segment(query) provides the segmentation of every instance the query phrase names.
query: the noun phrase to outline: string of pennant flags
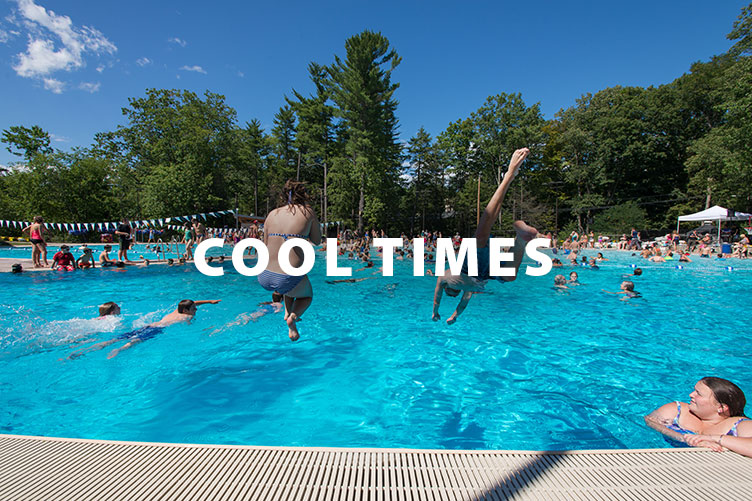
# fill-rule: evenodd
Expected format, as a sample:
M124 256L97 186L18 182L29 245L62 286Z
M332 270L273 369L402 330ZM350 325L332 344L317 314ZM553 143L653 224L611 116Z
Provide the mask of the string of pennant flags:
M207 219L231 214L235 214L235 210L223 210L191 215L130 221L130 224L136 228L148 228L165 227L176 226L168 224L175 222L189 222L193 219L202 220L206 221ZM62 231L99 231L116 230L120 222L75 223L53 223L45 222L44 225L46 229L56 229ZM23 229L32 223L24 221L0 220L0 227Z
M183 229L181 225L169 224L176 222L180 223L189 222L194 219L206 221L209 218L213 218L231 214L235 215L235 210L222 210L191 215L141 220L133 220L129 223L137 229L144 228L153 228L162 227L174 230L178 230ZM56 229L60 231L96 231L105 232L108 230L116 230L120 222L76 223L54 223L44 222L44 227L48 229ZM33 223L26 221L4 220L0 220L0 227L19 229L25 228ZM340 222L328 222L326 227L335 226L341 224Z

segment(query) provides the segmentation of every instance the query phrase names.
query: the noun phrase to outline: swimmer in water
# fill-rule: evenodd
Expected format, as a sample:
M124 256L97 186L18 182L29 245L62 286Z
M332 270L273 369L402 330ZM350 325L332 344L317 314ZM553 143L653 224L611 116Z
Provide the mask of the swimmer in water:
M559 290L568 290L566 277L560 274L555 276L554 281L554 289Z
M466 307L474 292L482 291L488 281L493 278L503 283L514 281L521 263L527 243L538 235L537 230L521 221L514 222L513 226L516 232L516 238L513 250L513 261L507 265L515 270L512 276L490 276L490 258L488 245L492 227L500 214L503 201L511 183L525 159L529 153L529 149L523 148L515 151L510 161L508 169L505 175L482 214L479 225L475 233L478 268L478 276L469 276L467 260L463 265L462 272L458 275L453 275L449 269L438 273L434 295L432 319L437 322L440 318L439 309L442 296L445 291L449 297L461 296L461 300L453 313L445 322L450 325L454 323Z
M623 278L637 277L642 275L643 272L641 268L635 268L633 273L631 274L623 274L622 277Z
M569 280L566 282L570 285L582 285L578 280L578 276L577 272L572 271L569 275Z
M118 315L121 313L121 309L117 303L111 301L98 306L99 314L99 318L114 315Z
M329 284L348 283L354 283L359 282L370 279L374 279L376 277L364 277L360 278L353 278L334 280L328 280L325 282Z
M634 283L630 281L623 281L621 284L621 291L617 292L610 292L603 289L601 290L609 294L620 295L624 294L623 300L627 300L633 298L638 298L642 296L638 292L634 291Z
M120 335L112 339L94 345L84 350L80 350L69 355L67 359L75 359L89 352L102 349L115 343L122 340L127 341L125 345L110 352L107 357L109 359L113 358L123 351L139 343L152 338L161 333L168 326L183 322L188 323L194 318L197 310L197 306L205 304L217 304L222 300L205 300L195 301L186 299L181 301L178 305L177 309L165 316L158 322L153 323L146 326Z

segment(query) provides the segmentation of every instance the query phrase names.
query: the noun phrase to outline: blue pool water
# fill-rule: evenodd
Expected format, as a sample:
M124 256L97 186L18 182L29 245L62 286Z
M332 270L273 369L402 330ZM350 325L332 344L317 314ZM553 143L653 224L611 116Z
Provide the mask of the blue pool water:
M253 279L235 273L228 262L224 278L204 277L190 265L55 273L0 274L0 433L147 441L265 445L489 449L568 449L665 447L662 438L643 425L642 416L664 402L686 398L698 378L713 374L736 381L750 395L752 370L747 332L752 264L738 261L694 262L677 271L674 264L649 264L623 253L609 252L599 271L577 268L583 285L564 294L551 288L555 271L544 277L521 276L514 284L488 284L489 294L476 296L454 326L445 325L457 299L443 297L440 323L430 321L434 278L412 276L411 263L396 261L394 278L360 272L353 275L377 278L354 284L327 285L322 252L312 274L315 293L314 304L300 323L301 341L290 343L280 313L243 324L244 316L270 297ZM156 320L173 309L182 298L223 300L219 305L202 305L193 324L168 327L163 333L108 360L106 355L122 342L68 361L68 354ZM645 298L623 302L600 289L616 291L630 263L639 263L646 272L634 281ZM94 320L97 304L112 300L122 305L122 319Z

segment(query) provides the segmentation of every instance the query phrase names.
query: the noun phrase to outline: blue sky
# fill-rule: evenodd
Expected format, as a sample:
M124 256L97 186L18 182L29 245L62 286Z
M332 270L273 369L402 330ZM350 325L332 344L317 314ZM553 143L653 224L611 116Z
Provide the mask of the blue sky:
M52 134L54 147L65 150L90 144L96 132L114 129L124 121L120 110L130 97L141 97L146 88L183 88L202 93L205 89L226 95L228 104L237 110L240 124L257 117L268 132L274 116L292 88L308 94L312 89L307 73L308 62L331 63L335 54L344 57L344 41L367 28L384 34L403 59L393 76L401 85L397 92L401 139L408 140L423 125L434 137L451 122L468 116L492 94L520 92L527 104L540 102L545 116L551 119L558 110L572 105L580 95L616 85L658 86L686 73L692 63L726 51L732 44L724 38L747 1L581 1L565 2L533 0L527 2L427 1L251 2L127 1L0 0L0 130L15 125L39 125ZM2 148L0 165L18 160Z

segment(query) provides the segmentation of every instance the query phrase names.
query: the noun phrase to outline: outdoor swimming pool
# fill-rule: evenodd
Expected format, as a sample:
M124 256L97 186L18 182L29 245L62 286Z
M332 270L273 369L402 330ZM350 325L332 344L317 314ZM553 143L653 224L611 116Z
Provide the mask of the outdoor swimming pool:
M551 289L556 269L540 279L522 275L512 284L488 284L489 294L476 296L454 326L444 324L457 302L444 296L439 324L430 321L434 277L412 277L411 262L395 261L395 277L356 273L377 278L354 284L326 284L324 254L319 252L312 276L316 299L300 324L301 341L290 343L280 314L265 316L246 325L227 326L270 297L254 279L237 274L227 262L223 278L204 277L191 265L52 273L0 274L0 433L122 440L261 445L490 449L582 449L666 447L660 436L643 425L642 416L664 402L686 398L698 378L713 374L737 382L750 396L752 376L747 330L752 264L743 261L695 262L678 271L673 264L650 264L623 253L609 252L599 271L577 268L583 285L565 294ZM221 304L201 306L192 326L177 325L109 360L105 357L115 345L74 360L60 360L96 340L105 340L160 318L182 299L222 299ZM645 298L623 302L600 289L616 291L630 263L638 263L646 272L634 282ZM123 309L121 323L93 321L97 303L116 300Z

